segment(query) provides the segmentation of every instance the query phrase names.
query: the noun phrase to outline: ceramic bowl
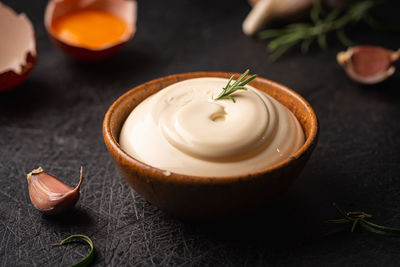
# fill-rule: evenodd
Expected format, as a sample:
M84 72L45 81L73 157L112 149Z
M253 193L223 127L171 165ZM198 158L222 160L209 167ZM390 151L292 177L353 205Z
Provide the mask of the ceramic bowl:
M216 72L196 72L194 73L176 74L153 80L138 86L132 89L123 95L111 105L105 116L103 124L103 135L106 146L120 172L130 185L136 191L151 203L168 212L180 217L192 219L218 217L239 214L256 208L272 200L286 192L305 165L317 143L319 128L317 117L311 106L299 95L290 89L278 83L262 78L257 78L249 84L267 93L292 111L302 125L306 138L305 144L295 153L287 159L270 167L253 172L240 175L220 177L202 177L172 173L167 176L165 171L146 164L128 155L120 146L118 142L120 132L124 122L133 109L146 98L171 84L188 79L202 77L219 77L228 78L234 73ZM236 73L235 79L241 75Z

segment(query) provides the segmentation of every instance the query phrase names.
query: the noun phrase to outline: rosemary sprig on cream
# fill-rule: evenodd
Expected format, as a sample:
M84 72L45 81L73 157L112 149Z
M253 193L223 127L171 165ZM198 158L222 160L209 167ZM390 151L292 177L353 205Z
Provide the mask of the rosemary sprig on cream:
M372 215L362 212L356 211L358 212L345 212L340 209L334 202L333 205L344 218L342 219L329 220L325 223L336 224L345 224L349 227L351 232L355 232L354 231L357 225L360 225L365 230L375 234L387 236L400 237L400 228L396 228L378 225L371 222L368 219L372 218Z
M248 75L249 71L249 69L247 69L232 85L230 84L234 76L234 75L231 76L227 84L222 90L222 92L213 100L227 99L231 99L235 104L235 100L231 94L238 90L246 90L248 89L244 86L246 85L251 81L257 77L257 74L255 74L243 81L242 80Z

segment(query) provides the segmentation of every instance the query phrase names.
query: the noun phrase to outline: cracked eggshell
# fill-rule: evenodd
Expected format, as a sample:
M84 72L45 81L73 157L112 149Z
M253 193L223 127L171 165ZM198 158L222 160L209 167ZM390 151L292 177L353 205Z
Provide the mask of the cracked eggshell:
M0 46L0 92L9 90L16 87L26 80L36 62L37 51L36 46L36 40L33 25L25 14L18 14L13 10L0 2L0 33L1 37Z
M136 29L137 7L136 1L132 0L50 0L46 8L44 20L45 27L53 43L69 56L76 59L84 61L97 61L108 57L116 52L134 36ZM117 17L126 23L127 29L125 33L118 42L102 47L98 49L88 48L74 44L68 42L59 38L52 30L52 23L59 17L66 14L81 9L94 9L108 12Z

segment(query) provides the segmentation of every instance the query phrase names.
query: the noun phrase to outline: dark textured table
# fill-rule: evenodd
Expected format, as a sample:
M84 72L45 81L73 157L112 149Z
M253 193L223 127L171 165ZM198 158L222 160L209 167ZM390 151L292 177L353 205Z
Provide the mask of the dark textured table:
M335 201L347 210L363 210L373 214L375 222L387 225L400 226L400 80L399 73L381 85L365 88L350 81L335 61L335 54L344 48L332 38L330 48L323 52L316 49L306 56L294 51L274 63L269 62L264 42L244 36L241 31L241 23L250 8L245 0L227 1L139 1L137 35L122 51L109 60L94 64L80 64L68 58L52 45L43 27L43 13L47 1L8 0L4 2L20 12L25 12L34 23L39 47L38 63L29 79L17 89L0 95L0 266L67 266L88 252L87 247L76 244L64 247L53 247L49 245L71 234L86 234L92 238L96 247L95 265L133 266L140 265L226 265L365 266L397 266L400 260L400 239L383 237L360 231L329 236L324 235L334 229L323 224L324 220L339 217L331 203ZM240 72L248 67L255 73L292 87L309 101L318 115L321 127L319 144L309 162L296 182L286 195L254 213L215 222L183 222L165 213L147 202L131 189L116 169L104 146L101 129L103 117L108 107L123 93L137 85L155 78L175 73L208 70ZM26 173L39 166L71 185L76 184L81 164L87 177L82 187L82 195L78 205L67 218L51 218L43 216L32 207L27 190ZM350 36L361 43L382 45L395 50L400 46L400 36L371 32L364 26L351 29ZM399 1L394 1L376 11L378 16L398 24Z

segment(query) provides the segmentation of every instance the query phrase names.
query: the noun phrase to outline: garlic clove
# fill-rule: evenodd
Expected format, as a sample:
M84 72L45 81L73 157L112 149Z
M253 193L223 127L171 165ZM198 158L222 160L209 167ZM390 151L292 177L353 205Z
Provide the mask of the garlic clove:
M242 28L243 32L247 35L252 35L256 33L262 29L266 24L272 20L279 19L286 19L296 17L312 7L314 0L248 0L253 7L245 19L242 24Z
M347 51L339 52L337 55L337 61L344 69L350 78L355 81L364 84L375 84L383 81L395 73L394 63L400 58L400 49L396 51L389 50L378 46L373 46L361 45L363 46L350 47Z
M73 207L79 199L80 194L80 190L79 190L83 180L83 168L81 168L79 184L74 188L71 187L63 183L53 176L47 173L40 167L27 174L27 178L30 198L33 205L41 212L45 214L59 214L64 212Z

